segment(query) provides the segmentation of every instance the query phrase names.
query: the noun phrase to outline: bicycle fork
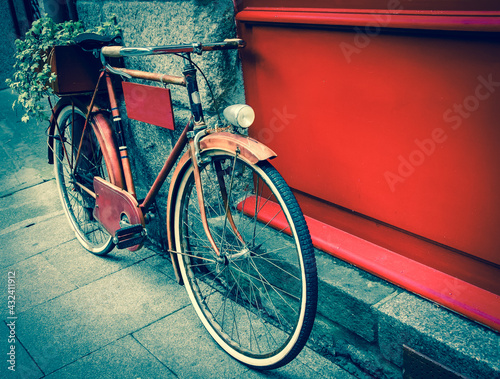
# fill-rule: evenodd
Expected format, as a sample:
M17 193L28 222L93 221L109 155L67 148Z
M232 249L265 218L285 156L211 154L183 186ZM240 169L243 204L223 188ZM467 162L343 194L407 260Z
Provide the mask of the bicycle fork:
M204 231L217 257L222 258L221 252L214 239L209 227L207 217L203 192L203 188L198 161L200 156L199 151L199 139L207 134L201 103L196 76L196 70L191 61L189 53L185 54L186 62L183 73L186 81L186 85L191 109L193 117L194 131L197 131L196 136L189 139L190 153L194 171L194 176L197 193L199 209ZM220 164L216 168L219 185L224 204L225 212L225 217L223 231L225 231L226 222L229 221L234 233L245 246L245 244L242 237L238 231L234 222L229 206L229 201L224 181L221 170Z
M190 147L190 151L193 167L193 173L197 192L197 196L203 228L213 250L219 258L223 258L223 254L215 242L208 223L203 192L203 186L201 178L198 159L199 155L196 146L196 139L189 142ZM229 195L224 181L223 172L220 162L215 162L214 167L216 172L217 180L224 207L224 222L222 232L222 239L223 241L227 223L228 221L235 235L245 247L246 244L243 238L239 232L234 221L229 204L234 177L236 159L238 155L238 151L236 151L235 160L233 163Z
M191 158L194 170L194 175L198 201L200 212L202 222L205 233L209 241L211 246L215 252L218 257L222 256L221 255L220 251L214 240L209 227L208 224L205 207L205 203L203 194L203 190L199 168L198 161L196 154L195 142L192 139L189 141Z

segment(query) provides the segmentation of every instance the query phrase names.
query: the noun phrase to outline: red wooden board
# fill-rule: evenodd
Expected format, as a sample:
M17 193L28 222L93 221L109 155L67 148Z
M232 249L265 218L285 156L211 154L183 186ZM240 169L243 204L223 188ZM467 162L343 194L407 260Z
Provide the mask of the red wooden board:
M128 82L122 83L128 117L132 119L144 122L169 129L174 130L174 123L170 92L169 88L164 88L151 86Z

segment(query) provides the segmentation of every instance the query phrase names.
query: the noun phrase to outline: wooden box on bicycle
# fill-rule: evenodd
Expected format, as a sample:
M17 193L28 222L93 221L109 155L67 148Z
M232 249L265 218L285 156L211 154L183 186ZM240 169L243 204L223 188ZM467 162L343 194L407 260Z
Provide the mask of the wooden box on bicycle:
M94 56L91 52L84 51L78 45L69 45L65 46L54 46L51 51L49 57L51 68L51 72L56 73L56 80L50 84L56 95L61 96L66 96L78 94L91 93L93 92L97 83L102 65L99 59ZM98 90L106 91L106 86L105 81L102 79ZM121 59L111 63L116 66L121 67ZM113 86L117 89L121 86Z

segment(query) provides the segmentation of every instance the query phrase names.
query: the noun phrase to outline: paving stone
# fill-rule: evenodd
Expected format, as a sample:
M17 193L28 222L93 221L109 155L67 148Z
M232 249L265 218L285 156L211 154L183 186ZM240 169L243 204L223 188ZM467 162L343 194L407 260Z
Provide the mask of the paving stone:
M252 370L234 360L215 343L195 313L194 309L190 306L154 323L135 333L134 337L162 362L170 368L179 378L192 378L196 377L211 378L317 378L325 377L330 378L352 378L349 374L331 362L320 356L306 347L296 359L284 367L276 370L260 372Z
M143 256L135 252L131 252L125 249L121 250L114 249L108 255L102 256L97 256L84 249L78 241L74 239L42 253L44 257L66 277L71 282L78 287L88 284L132 265L144 259ZM149 256L155 253L150 251L145 255Z
M142 247L142 248L138 250L133 252L134 255L143 260L152 257L156 255L156 253L145 246ZM118 255L122 254L117 252L122 252L124 253L129 250L123 249L119 250L115 248L113 251L108 254L109 255Z
M129 335L128 335L86 356L81 359L58 370L46 377L48 379L79 378L90 378L109 379L113 378L128 379L136 379L175 378L176 376L164 365Z
M60 215L14 231L0 235L0 244L4 253L0 257L0 267L4 267L9 266L35 255L41 252L75 238L74 233L69 226L65 215Z
M8 267L1 270L2 274L2 278L7 278L7 272L15 272L16 290L16 313L20 313L32 308L37 305L41 304L73 290L78 288L69 282L65 276L60 272L43 257L39 254ZM39 285L44 282L47 285ZM2 306L2 314L4 310Z
M40 124L35 120L31 120L27 123L21 122L20 118L24 112L18 104L12 110L12 104L18 96L9 90L2 90L0 98L0 160L2 164L0 167L0 197L27 187L53 178L53 173L52 166L47 164L47 152L46 137L44 131L45 125Z
M471 378L500 378L500 334L481 326L454 313L416 296L408 293L402 293L377 308L380 312L379 323L379 344L381 352L386 358L401 367L403 363L403 344L456 371L461 374Z
M322 379L326 378L337 379L352 379L356 378L346 371L307 348L305 348L299 355L297 358L285 366L275 370L263 371L250 370L240 376L235 376L234 379L244 378L249 379L261 379L265 378L278 379L296 378L305 379Z
M0 197L4 197L16 192L27 188L32 187L38 184L43 183L43 178L39 174L37 170L32 168L26 168L25 167L13 171L7 174L2 175L0 179ZM0 154L0 159L4 158ZM0 148L4 147L0 145Z
M0 368L0 377L12 379L37 379L43 377L43 374L21 344L17 340L13 343L6 337L9 336L10 330L3 321L0 325L0 334L5 337L0 339L0 351L2 358ZM6 361L10 359L9 354L12 346L14 346L15 356L15 362L14 371L9 370L10 363Z
M312 377L319 377L320 375L327 378L344 379L355 378L346 371L325 358L321 357L321 356L310 349L306 347L298 356L297 359L311 370ZM286 365L284 369L288 368Z
M18 338L26 346L28 351L44 373L48 374L84 356L185 306L189 303L185 289L151 268L148 264L141 262L67 294L45 303L19 315L18 322Z
M17 229L29 223L35 222L40 218L50 214L54 215L55 211L59 214L63 214L62 206L59 198L58 191L56 187L55 180L51 180L17 192L9 196L0 198L0 211L2 215L0 219L0 229L3 233L10 228L12 230Z
M141 344L166 365L180 378L192 378L196 377L205 378L238 378L249 369L245 366L240 364L234 360L221 349L217 345L203 326L193 308L190 306L162 319L135 333L133 335Z
M148 259L147 260L148 264L152 265L155 269L161 272L169 277L174 280L176 280L175 273L172 264L171 260L165 255L161 255L155 254L155 255ZM164 253L167 254L169 253Z
M46 213L35 217L25 219L17 222L6 227L0 231L0 236L20 230L26 228L28 228L34 225L54 218L58 216L64 215L63 209L59 210L54 210L50 213Z

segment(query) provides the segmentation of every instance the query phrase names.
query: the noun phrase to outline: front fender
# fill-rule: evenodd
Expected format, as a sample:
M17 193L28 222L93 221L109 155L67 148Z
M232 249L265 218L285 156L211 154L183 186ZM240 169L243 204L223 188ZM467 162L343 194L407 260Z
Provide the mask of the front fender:
M208 135L202 138L199 144L201 152L215 150L224 151L233 154L237 151L240 158L248 163L252 164L276 157L277 155L273 150L256 140L251 138L226 132L216 132ZM173 253L176 249L174 218L175 205L181 180L187 170L191 165L191 155L189 149L179 161L173 174L170 185L167 202L167 231L169 250ZM177 257L171 253L171 257L176 277L179 283L183 284L178 265Z
M241 158L249 163L254 164L260 161L271 159L277 156L277 154L267 146L256 140L251 138L226 132L220 132L209 134L200 141L200 151L211 150L222 150L231 153L235 153L236 149L239 148L239 156Z

